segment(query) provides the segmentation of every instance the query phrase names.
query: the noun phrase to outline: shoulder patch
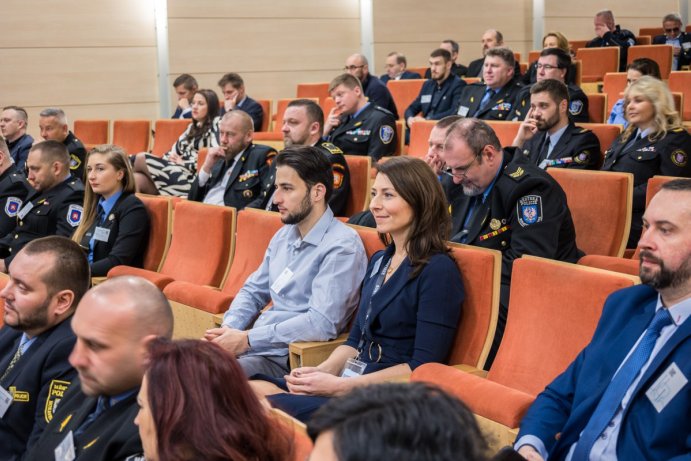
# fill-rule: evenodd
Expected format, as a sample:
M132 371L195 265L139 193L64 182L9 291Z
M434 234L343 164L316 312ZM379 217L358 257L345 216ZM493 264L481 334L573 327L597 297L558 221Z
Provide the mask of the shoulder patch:
M525 170L521 167L516 165L515 169L509 170L507 169L506 173L507 175L515 180L517 180L522 177L525 173Z
M328 142L323 142L325 143L321 143L321 146L332 154L343 154L343 151L338 147L332 143Z
M71 170L75 170L79 168L81 166L82 162L77 155L73 154L70 154L70 168Z
M44 416L47 423L51 421L57 409L59 403L70 384L68 381L56 380L52 380L49 386L48 393L44 410Z
M388 144L391 143L394 137L395 132L393 128L392 127L387 125L384 125L380 127L379 131L379 135L380 139L384 144Z
M5 212L8 217L12 218L16 217L17 214L22 205L23 201L17 197L11 196L7 198L5 206Z
M585 150L578 154L573 156L573 161L578 164L587 164L590 158L590 152L587 150Z
M685 151L679 149L674 151L671 155L671 159L674 164L675 165L679 167L685 167L687 164L688 160L688 156Z
M569 106L569 110L570 114L574 116L578 115L582 112L584 105L582 101L578 100L574 100L573 102L572 100Z
M71 204L68 209L66 219L68 223L71 227L76 227L80 224L83 212L83 207L75 204Z
M543 219L541 196L535 195L528 195L519 199L517 203L517 218L521 226L524 227L541 222Z

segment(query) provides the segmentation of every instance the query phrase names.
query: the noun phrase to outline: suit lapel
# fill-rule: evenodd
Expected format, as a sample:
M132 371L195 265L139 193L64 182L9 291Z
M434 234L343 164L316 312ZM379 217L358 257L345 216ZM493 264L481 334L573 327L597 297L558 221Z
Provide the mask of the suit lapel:
M481 201L477 204L473 214L469 228L468 234L466 242L469 243L474 241L478 236L484 224L489 216L490 212L490 208L489 204L492 198L488 198L483 204Z
M375 295L371 297L372 309L369 322L370 326L374 320L384 309L391 301L404 287L409 280L411 268L410 267L408 257L404 261L386 283L383 284L380 289ZM382 268L385 261L382 261Z
M230 171L228 182L226 186L226 191L230 188L237 178L240 172L243 168L246 160L247 159L252 146L250 145L235 163L231 172Z

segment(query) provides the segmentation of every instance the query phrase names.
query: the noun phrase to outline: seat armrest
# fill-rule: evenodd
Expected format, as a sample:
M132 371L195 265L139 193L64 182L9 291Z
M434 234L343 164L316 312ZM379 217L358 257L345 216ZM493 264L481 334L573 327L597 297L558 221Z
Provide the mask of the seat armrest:
M487 373L487 371L480 369L477 368L473 366L464 364L460 364L458 365L453 365L452 367L454 368L473 375L480 377L486 377Z
M337 347L345 343L349 334L343 334L333 340L329 341L316 341L291 343L289 346L289 356L291 369L307 366L316 366L323 362L333 351Z

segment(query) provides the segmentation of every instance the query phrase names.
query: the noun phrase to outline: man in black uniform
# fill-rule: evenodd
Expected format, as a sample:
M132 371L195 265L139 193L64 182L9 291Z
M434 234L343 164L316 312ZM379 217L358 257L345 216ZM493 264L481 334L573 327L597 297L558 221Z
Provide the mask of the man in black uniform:
M231 206L240 210L259 197L263 186L268 178L271 163L276 153L272 147L252 144L253 130L252 118L246 113L238 110L225 113L219 124L219 134L221 146L210 148L203 164L193 182L188 199L209 204Z
M124 276L107 280L86 293L72 319L72 328L78 340L70 356L70 363L77 369L79 376L67 390L52 419L41 436L27 452L24 461L42 461L56 459L68 459L96 461L141 459L142 447L138 431L134 421L139 409L136 400L146 367L149 344L157 338L171 338L173 328L173 314L168 301L154 285L142 278ZM56 448L61 455L73 449L74 457L56 457Z
M372 103L389 111L397 117L398 112L392 96L385 84L375 76L370 74L368 68L368 60L364 55L357 53L348 57L345 64L344 71L355 77L360 81L365 97Z
M570 56L564 51L558 48L546 48L541 53L536 66L537 72L537 82L549 79L557 80L563 83L567 84L568 94L568 108L569 118L576 123L589 123L589 116L588 112L589 108L587 96L578 86L566 82L566 76L571 60ZM521 121L525 119L530 108L531 86L524 86L518 94L513 110L509 118L510 120Z
M56 141L44 141L33 146L27 159L28 181L36 191L30 194L17 214L17 226L0 241L0 257L4 258L0 263L0 270L5 273L13 258L24 245L37 238L53 235L71 236L81 220L83 211L84 186L80 180L69 173L70 158L64 145Z
M73 133L69 130L66 117L64 111L58 108L47 108L40 112L39 117L39 122L40 134L43 139L57 141L63 143L67 149L70 159L69 168L72 174L81 181L85 180L83 174L85 165L84 165L87 153L85 148L81 141L75 137Z
M619 47L620 51L620 55L619 72L626 72L627 56L628 47L635 45L636 41L634 34L630 31L625 29L621 29L619 25L615 25L615 20L611 10L602 10L595 15L594 20L594 29L597 36L592 40L586 44L586 48L597 47L608 47L612 46Z
M323 141L321 137L324 121L323 111L316 102L306 99L298 99L290 102L285 110L282 129L285 147L300 146L314 146L328 157L332 165L333 179L333 191L328 203L335 216L343 216L345 212L350 189L350 175L347 163L341 149L329 142ZM276 164L272 163L270 171L259 197L247 206L251 208L259 208L274 211L279 211L272 199L275 189Z
M439 47L441 49L443 49L449 52L451 57L451 74L456 76L460 78L465 76L468 72L468 67L461 64L457 64L457 60L460 50L459 44L455 41L450 39L445 39L447 40L442 41ZM431 70L429 67L425 72L424 78L428 79L432 78Z
M31 189L24 175L16 167L11 156L9 149L4 139L0 138L0 238L4 237L16 227L16 217L18 212Z
M18 460L28 447L36 441L52 418L57 405L76 374L68 359L75 342L75 337L70 327L70 320L80 300L90 285L89 266L83 250L74 242L66 238L53 236L35 240L26 245L17 255L10 271L10 280L0 294L5 304L4 315L4 326L0 331L0 394L10 395L10 401L5 403L0 397L0 461Z
M324 135L326 139L340 148L345 154L356 155L369 155L375 161L384 156L389 156L394 153L397 141L397 135L395 125L395 116L387 110L367 101L364 94L359 79L349 74L343 74L333 79L329 86L329 93L334 100L336 105L327 118L324 128Z
M691 34L684 31L682 20L679 14L675 13L669 13L663 19L663 24L664 34L653 37L652 41L652 45L661 44L673 45L673 61L672 70L677 71L683 67L691 64Z
M5 106L0 117L0 132L7 142L10 153L18 169L23 172L27 156L34 140L30 135L26 133L28 122L28 116L24 108L16 106Z
M464 117L472 117L487 120L509 120L509 115L513 109L516 97L521 88L520 79L514 75L514 67L515 61L513 52L506 48L492 48L487 51L484 61L484 68L483 73L484 83L476 83L466 86L462 93L457 114Z
M535 83L530 89L530 108L527 112L527 118L523 121L509 150L516 150L513 153L516 160L523 158L528 162L543 169L550 167L589 169L597 169L601 162L599 139L589 130L577 127L570 121L567 108L568 98L568 89L560 80L546 79Z

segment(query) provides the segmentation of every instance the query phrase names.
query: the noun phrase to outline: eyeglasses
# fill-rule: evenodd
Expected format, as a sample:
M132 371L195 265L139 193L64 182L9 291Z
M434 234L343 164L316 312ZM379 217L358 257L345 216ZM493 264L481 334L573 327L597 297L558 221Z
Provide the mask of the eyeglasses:
M553 65L537 63L536 67L537 67L538 70L543 69L546 71L549 71L553 69L557 69L561 67L557 66L553 66Z
M676 34L677 33L681 30L680 29L679 27L673 27L675 28L668 29L664 29L665 33L669 34L674 33Z
M351 66L346 66L342 69L345 71L355 71L353 70L364 68L364 65L354 66L356 65L349 65Z
M452 168L448 166L442 169L442 173L449 176L453 178L463 179L467 177L467 173L471 168L475 162L482 154L476 155L466 166Z

